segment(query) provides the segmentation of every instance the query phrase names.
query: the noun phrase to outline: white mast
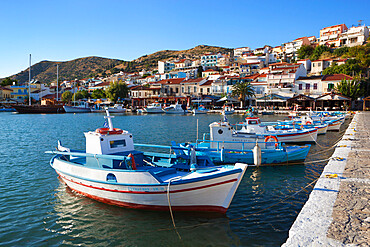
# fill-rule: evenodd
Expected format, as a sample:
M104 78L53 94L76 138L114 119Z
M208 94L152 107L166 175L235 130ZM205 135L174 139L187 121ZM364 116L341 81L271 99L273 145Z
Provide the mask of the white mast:
M58 81L59 83L58 74L58 66L59 66L57 63L57 95L56 100L58 103L58 83L59 85Z
M29 105L31 105L31 95L30 90L31 92L31 85L30 87L31 81L31 55L30 53L29 64L29 91L28 89L29 93Z

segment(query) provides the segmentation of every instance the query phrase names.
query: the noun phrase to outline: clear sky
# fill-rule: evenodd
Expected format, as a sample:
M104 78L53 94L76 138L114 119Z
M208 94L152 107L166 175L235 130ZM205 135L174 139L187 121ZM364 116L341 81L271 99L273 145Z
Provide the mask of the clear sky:
M231 48L247 46L255 48L265 45L277 46L303 36L319 35L319 30L324 27L344 23L349 27L358 24L358 20L364 20L365 25L370 25L370 1L343 0L318 1L314 0L302 1L297 0L287 1L252 1L246 0L236 1L168 0L144 1L136 0L0 0L0 78L13 75L27 68L29 61L29 54L32 54L32 64L45 60L54 61L65 61L88 56L97 56L127 60L132 60L143 55L166 49L179 50L188 49L200 44L213 45Z

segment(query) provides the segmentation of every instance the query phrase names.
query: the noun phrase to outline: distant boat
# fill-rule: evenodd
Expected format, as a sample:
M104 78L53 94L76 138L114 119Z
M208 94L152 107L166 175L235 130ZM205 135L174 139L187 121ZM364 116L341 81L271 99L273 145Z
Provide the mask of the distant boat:
M166 107L163 109L165 113L170 114L187 114L188 112L188 110L187 110L185 105L177 104L178 103L171 105L167 107Z
M162 106L162 104L157 102L150 104L142 110L144 111L142 112L149 113L164 113Z
M26 113L40 114L41 113L64 113L63 105L12 105L13 108L19 113L25 114Z
M124 106L123 104L116 104L112 107L108 107L109 112L112 113L125 113L127 110Z
M229 115L234 114L235 111L234 108L228 105L224 105L222 112L222 115Z
M204 106L201 105L197 108L192 110L192 111L194 115L199 114L207 114L209 110L204 107Z
M73 105L67 106L69 105L63 106L63 107L66 113L86 113L91 112L91 108L90 108L88 103L83 101L79 101L77 107L76 105L72 106Z

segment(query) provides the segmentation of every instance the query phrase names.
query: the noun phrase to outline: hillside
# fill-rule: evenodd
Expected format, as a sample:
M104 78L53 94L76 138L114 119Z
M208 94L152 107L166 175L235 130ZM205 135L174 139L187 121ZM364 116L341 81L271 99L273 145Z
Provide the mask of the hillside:
M180 59L184 58L191 59L201 58L199 57L204 54L209 52L216 53L220 52L225 54L233 52L233 49L225 48L221 47L202 45L200 45L193 48L186 50L174 51L176 50L167 50L159 51L149 55L146 55L132 61L130 66L133 66L135 70L140 71L144 69L154 69L158 66L158 61L163 60L172 59L176 59L176 58Z
M67 80L80 79L96 75L119 64L122 64L122 60L111 59L98 57L86 57L64 62L42 61L32 66L31 74L33 78L45 83L49 83L56 80L56 76L57 64L59 64L59 80ZM13 79L15 79L21 82L28 81L29 70L27 69L17 74L10 77Z
M127 61L97 57L86 57L64 62L43 61L33 65L32 68L32 78L48 84L56 80L56 65L59 64L59 76L60 80L69 80L86 78L104 75L111 73L116 73L120 71L129 72L138 72L144 70L153 70L157 69L158 62L159 60L188 58L191 59L200 58L201 55L208 52L219 53L217 52L226 53L234 51L231 49L212 46L200 45L191 49L178 51L172 50L167 50L159 51L149 55L145 55L132 61ZM22 82L28 81L28 69L27 69L17 74L10 77Z

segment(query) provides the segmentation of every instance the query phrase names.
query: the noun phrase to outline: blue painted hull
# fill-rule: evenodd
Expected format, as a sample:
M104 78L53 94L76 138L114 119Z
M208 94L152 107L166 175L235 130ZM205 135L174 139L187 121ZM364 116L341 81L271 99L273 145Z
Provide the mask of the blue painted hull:
M305 146L291 146L283 147L283 149L262 149L262 159L261 164L280 164L292 162L304 161L310 149L310 144ZM197 148L196 151L197 155L206 155L215 163L221 164L234 163L241 162L249 164L254 164L253 154L252 150L246 150L242 152L224 150L221 155L221 151L212 150L208 148Z

